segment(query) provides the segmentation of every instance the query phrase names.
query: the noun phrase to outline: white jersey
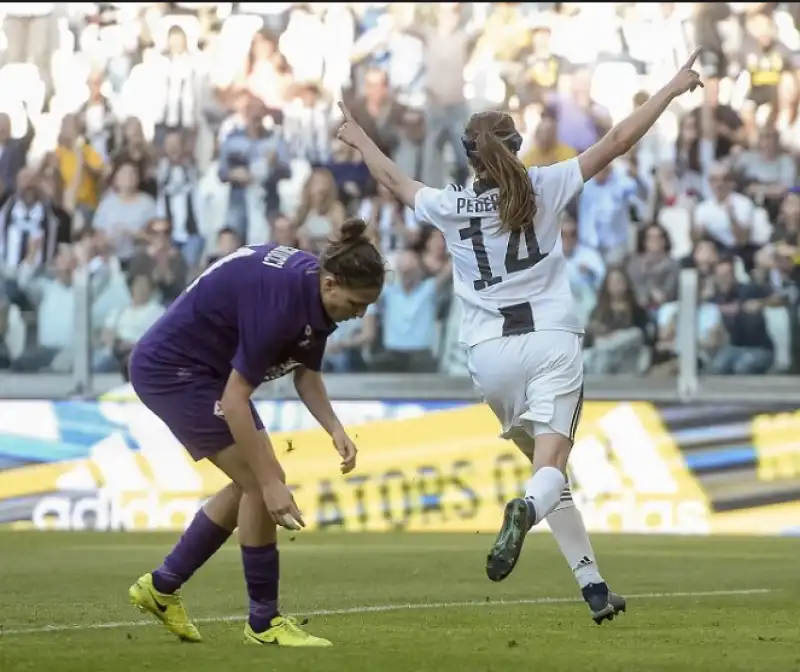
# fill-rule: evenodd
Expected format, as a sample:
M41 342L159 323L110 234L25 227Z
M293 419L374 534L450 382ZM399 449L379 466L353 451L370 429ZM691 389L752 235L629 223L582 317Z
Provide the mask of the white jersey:
M561 244L560 215L569 202L583 190L583 178L577 158L542 168L531 168L528 172L535 195L537 208L533 229L523 232L512 233L502 228L498 211L499 189L477 193L471 188L449 187L443 190L425 187L418 191L415 201L415 214L418 220L431 224L442 232L452 256L455 294L462 299L464 312L459 340L469 347L490 339L535 331L553 330L583 334L583 326L576 312Z

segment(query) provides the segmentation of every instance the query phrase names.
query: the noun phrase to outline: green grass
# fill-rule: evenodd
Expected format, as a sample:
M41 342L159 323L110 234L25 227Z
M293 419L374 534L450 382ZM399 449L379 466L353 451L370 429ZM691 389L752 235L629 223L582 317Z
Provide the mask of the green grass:
M579 597L574 582L549 534L531 536L515 573L501 585L485 579L483 561L491 539L481 535L349 535L322 533L300 533L292 544L283 538L283 609L296 614L383 605L449 603L429 608L311 616L309 629L334 641L333 650L297 651L242 646L240 620L200 622L205 644L180 644L127 605L127 587L138 575L157 565L176 537L162 534L0 533L0 671L77 672L128 670L190 670L197 672L279 669L297 671L456 672L638 670L783 672L800 669L797 604L800 597L797 566L800 539L639 537L601 536L594 540L602 571L615 590L629 597L629 612L612 622L596 627L580 601L520 604L496 602ZM230 544L184 590L192 615L201 620L243 616L246 604L237 546ZM770 592L729 595L662 595L765 588ZM45 626L76 626L69 630L44 632ZM120 625L103 629L85 627L111 621Z

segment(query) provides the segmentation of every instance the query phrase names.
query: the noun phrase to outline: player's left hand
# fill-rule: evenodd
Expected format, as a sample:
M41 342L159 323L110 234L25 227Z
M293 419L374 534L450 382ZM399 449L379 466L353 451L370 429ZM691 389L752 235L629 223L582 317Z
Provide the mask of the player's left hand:
M673 93L676 97L687 92L693 92L698 86L702 88L705 87L698 72L693 69L694 63L702 51L702 47L696 48L687 61L674 77L670 83L670 87Z
M335 448L342 458L340 469L343 474L349 473L355 468L356 464L357 449L355 445L343 429L333 431L332 437Z
M340 101L337 105L345 118L337 133L337 138L341 140L350 146L359 149L361 141L366 135L364 131L358 123L353 117L351 113L344 103Z

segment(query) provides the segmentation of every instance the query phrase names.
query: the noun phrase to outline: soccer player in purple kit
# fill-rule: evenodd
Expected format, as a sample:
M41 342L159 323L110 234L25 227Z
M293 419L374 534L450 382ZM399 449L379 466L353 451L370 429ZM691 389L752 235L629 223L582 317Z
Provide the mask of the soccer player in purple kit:
M133 606L158 618L172 634L185 641L201 642L201 635L189 618L178 590L225 543L237 527L250 607L244 642L292 647L328 647L332 643L304 631L294 618L281 615L278 606L279 560L277 545L277 524L294 530L305 526L274 450L250 398L260 383L292 372L299 397L331 438L341 458L342 474L354 469L357 450L333 411L319 371L327 339L338 323L362 315L379 297L385 278L385 261L365 235L366 223L351 219L342 225L340 239L328 246L319 259L307 252L272 244L243 247L212 265L200 275L137 344L130 361L131 384L142 402L166 424L195 460L208 459L231 479L231 483L207 501L159 568L140 577L128 592Z

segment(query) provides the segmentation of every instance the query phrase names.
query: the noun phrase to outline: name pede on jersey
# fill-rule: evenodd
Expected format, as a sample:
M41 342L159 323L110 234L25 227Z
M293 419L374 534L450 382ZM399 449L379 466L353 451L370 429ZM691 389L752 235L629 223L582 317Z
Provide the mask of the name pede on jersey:
M459 197L456 202L457 214L484 214L497 212L499 208L499 194L496 192L477 198L471 198Z

